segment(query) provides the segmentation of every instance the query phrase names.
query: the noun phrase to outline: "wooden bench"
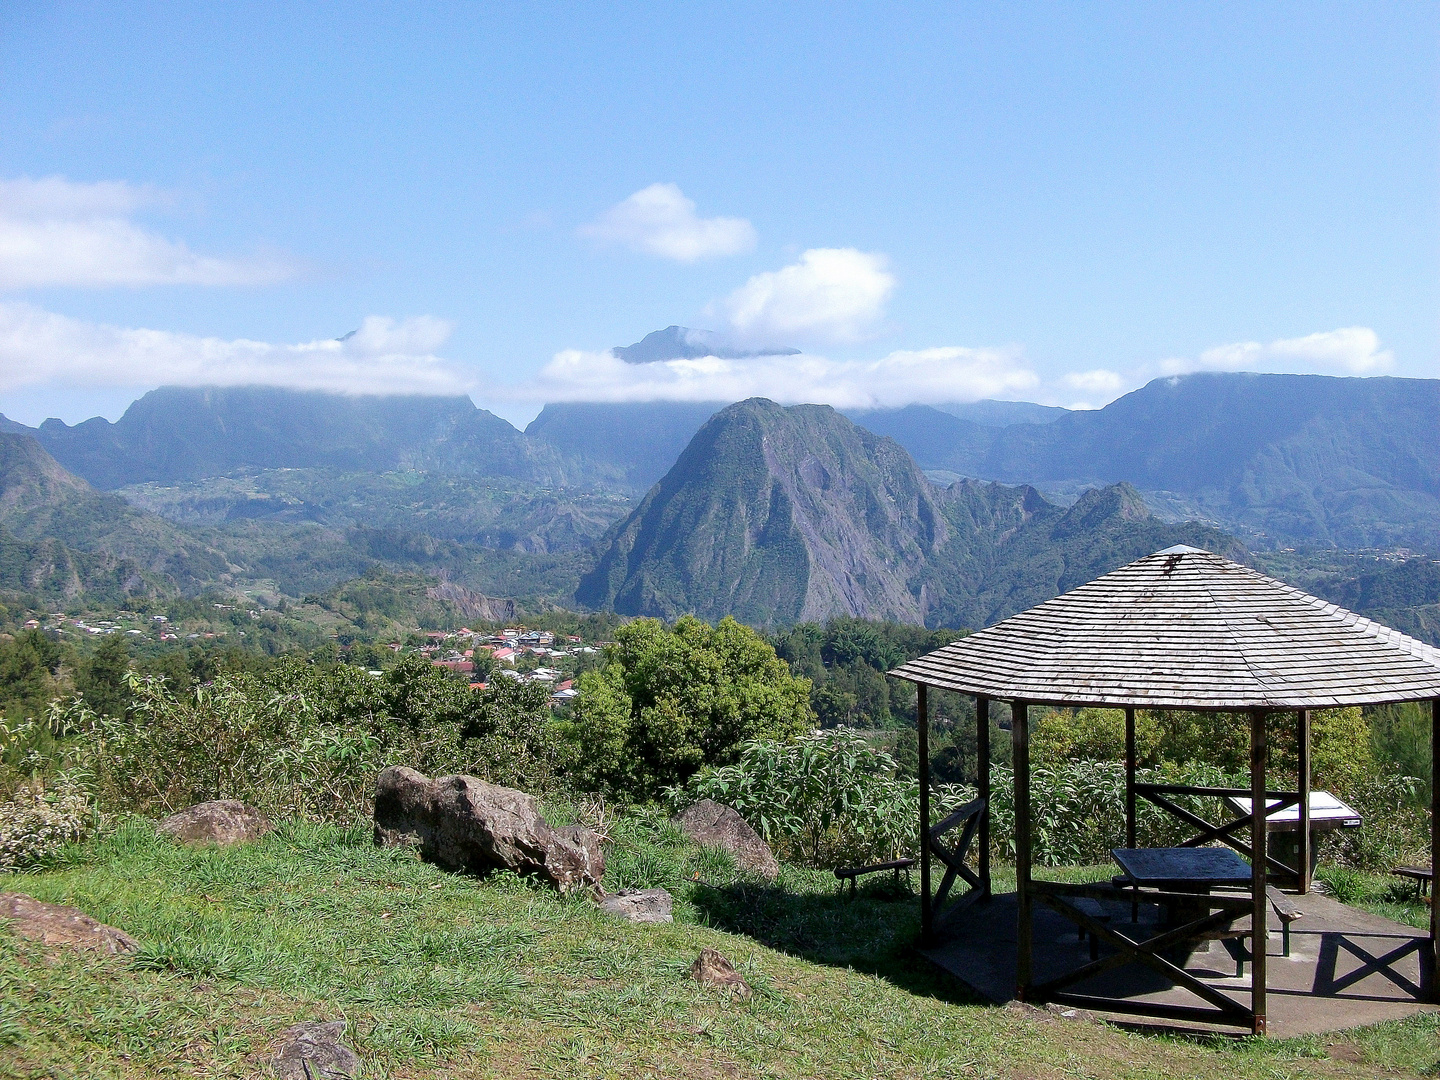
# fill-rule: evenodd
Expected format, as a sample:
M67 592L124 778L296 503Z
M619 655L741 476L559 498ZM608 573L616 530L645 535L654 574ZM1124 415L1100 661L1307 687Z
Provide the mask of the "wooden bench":
M1267 898L1272 909L1281 920L1282 944L1282 956L1288 957L1290 953L1290 924L1303 917L1303 911L1296 907L1291 897L1272 886L1267 886ZM1225 941L1237 964L1236 977L1243 976L1244 961L1252 957L1242 946L1228 944L1251 936L1250 919L1245 919L1229 927L1218 931L1209 939Z
M1433 869L1415 866L1400 866L1392 869L1391 874L1413 881L1415 885L1417 899L1423 899L1428 895L1433 875Z
M912 858L903 858L897 860L864 866L836 868L833 872L837 879L839 888L843 891L845 881L848 880L850 885L850 896L854 896L856 892L856 878L867 874L889 870L894 871L897 883L900 869L907 870L914 865L916 860Z

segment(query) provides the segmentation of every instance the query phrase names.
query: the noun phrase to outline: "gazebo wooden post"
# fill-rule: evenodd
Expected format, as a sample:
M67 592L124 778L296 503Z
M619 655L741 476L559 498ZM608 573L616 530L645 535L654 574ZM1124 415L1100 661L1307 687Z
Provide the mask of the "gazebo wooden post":
M1311 762L1310 755L1311 719L1309 709L1300 709L1297 714L1297 790L1299 795L1298 812L1298 867L1297 892L1303 895L1308 893L1311 887L1312 837L1310 827Z
M1440 820L1440 698L1432 699L1432 784L1431 807L1431 861L1432 875L1435 868L1440 865L1440 828L1436 828ZM1437 909L1436 891L1432 884L1430 910L1430 933L1425 966L1429 970L1421 973L1429 976L1429 989L1432 1000L1440 1001L1440 955L1440 914Z
M1012 702L1012 751L1014 792L1017 916L1017 999L1026 1001L1032 981L1032 900L1030 890L1031 862L1031 823L1028 721L1028 703L1017 700Z
M1266 1030L1266 973L1268 902L1266 891L1267 813L1266 792L1266 710L1257 708L1251 710L1251 858L1252 882L1251 993L1254 1035L1264 1035Z
M921 892L921 932L922 942L926 943L930 941L933 929L933 917L930 881L930 848L929 841L930 819L930 784L928 687L923 683L917 683L917 742L919 797L920 884Z
M1126 817L1126 847L1133 850L1136 846L1137 834L1137 811L1135 786L1137 762L1135 728L1135 711L1133 707L1128 707L1124 710L1125 718L1125 757L1126 779L1125 811Z
M979 876L983 884L983 895L988 898L991 894L990 849L991 797L990 774L990 722L989 711L990 699L980 694L976 699L977 749L977 795L986 802L980 818L977 836Z

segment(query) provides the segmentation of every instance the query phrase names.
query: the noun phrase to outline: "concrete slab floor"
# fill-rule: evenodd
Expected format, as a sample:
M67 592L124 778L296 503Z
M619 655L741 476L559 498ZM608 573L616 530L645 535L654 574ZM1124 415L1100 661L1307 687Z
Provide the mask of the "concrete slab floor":
M1291 925L1289 957L1282 956L1281 924L1272 911L1267 956L1267 1031L1273 1038L1325 1033L1396 1019L1436 1008L1420 1000L1420 946L1428 938L1424 932L1342 904L1315 893L1291 898L1305 914ZM922 953L982 996L1001 1004L1015 999L1017 911L1015 894L1005 893L969 908L941 929L933 946ZM1079 935L1076 925L1038 902L1034 906L1034 982L1043 982L1082 966L1090 960L1090 942ZM1077 993L1169 1005L1203 1006L1207 1003L1145 966L1132 963L1067 988ZM1235 958L1225 942L1206 942L1179 963L1186 971L1249 1007L1251 964L1237 978ZM1107 901L1104 905L1111 927L1128 937L1147 937L1156 933L1160 910L1141 904L1138 926L1131 922L1131 904ZM1127 1014L1095 1014L1130 1024L1195 1030L1194 1023L1151 1020ZM1114 951L1102 942L1100 956ZM1220 1024L1215 1031L1239 1030Z

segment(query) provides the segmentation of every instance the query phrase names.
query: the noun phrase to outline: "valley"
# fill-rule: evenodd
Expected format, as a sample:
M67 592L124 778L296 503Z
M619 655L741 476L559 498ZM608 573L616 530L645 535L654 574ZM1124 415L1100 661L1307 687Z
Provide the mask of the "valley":
M1093 413L998 401L842 413L824 406L780 406L761 398L739 403L550 404L522 431L461 398L344 396L263 388L161 388L136 401L118 422L0 424L0 596L15 624L51 608L101 614L143 601L209 595L303 613L305 600L382 570L504 601L509 611L606 610L625 615L735 617L767 629L843 616L972 629L991 623L1143 554L1180 542L1212 549L1430 641L1440 639L1440 461L1420 430L1440 409L1440 381L1199 374L1155 382Z

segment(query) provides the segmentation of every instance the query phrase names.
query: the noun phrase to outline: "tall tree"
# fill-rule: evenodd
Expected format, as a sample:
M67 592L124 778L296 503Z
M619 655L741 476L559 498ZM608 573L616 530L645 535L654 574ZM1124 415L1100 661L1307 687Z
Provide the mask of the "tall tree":
M606 668L580 676L578 697L566 731L572 744L572 774L579 785L634 799L653 798L665 787L682 782L704 765L729 763L737 758L742 743L754 739L783 739L814 727L814 717L809 704L809 680L795 678L766 641L753 630L727 617L714 627L688 615L669 628L654 619L639 619L620 629Z

